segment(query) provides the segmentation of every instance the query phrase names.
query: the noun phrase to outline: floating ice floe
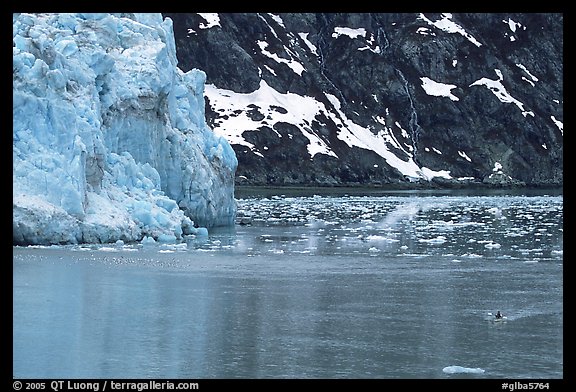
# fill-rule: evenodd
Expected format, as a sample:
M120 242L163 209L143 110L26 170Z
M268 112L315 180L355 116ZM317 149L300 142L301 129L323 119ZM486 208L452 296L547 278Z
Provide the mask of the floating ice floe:
M370 235L366 237L366 240L371 241L390 242L399 242L400 240L379 235Z
M446 373L450 374L463 373L468 373L481 374L485 373L485 370L481 368L471 368L459 366L448 366L443 368L443 372Z
M493 242L489 242L484 245L485 248L490 249L498 249L502 246L498 243Z
M446 237L444 236L439 236L434 238L428 239L419 239L419 242L427 243L433 245L438 245L442 244L446 242Z

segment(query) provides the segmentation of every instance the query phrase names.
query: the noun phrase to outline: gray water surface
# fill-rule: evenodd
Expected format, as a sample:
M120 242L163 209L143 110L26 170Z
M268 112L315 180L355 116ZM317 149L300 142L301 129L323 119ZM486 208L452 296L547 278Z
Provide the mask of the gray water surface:
M563 378L563 197L545 196L324 196L249 198L238 200L239 214L247 225L211 230L207 237L188 237L183 243L147 245L125 244L13 248L13 373L15 378L483 378L530 379ZM500 309L507 317L506 322L494 323L490 315Z

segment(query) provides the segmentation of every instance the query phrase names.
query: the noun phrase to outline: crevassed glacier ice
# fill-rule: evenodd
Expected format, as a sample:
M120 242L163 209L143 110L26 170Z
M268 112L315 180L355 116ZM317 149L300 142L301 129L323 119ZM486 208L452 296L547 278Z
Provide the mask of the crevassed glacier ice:
M204 113L204 90L205 74L198 69L184 73L177 66L172 20L156 14L13 14L13 243L18 244L46 244L91 242L136 241L148 236L158 239L177 239L201 226L207 227L233 224L236 211L234 196L234 175L238 160L225 138L216 136L206 125Z

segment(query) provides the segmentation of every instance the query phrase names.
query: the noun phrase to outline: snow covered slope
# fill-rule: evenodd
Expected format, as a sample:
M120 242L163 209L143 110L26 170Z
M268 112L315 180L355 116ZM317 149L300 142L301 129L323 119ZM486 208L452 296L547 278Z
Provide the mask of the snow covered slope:
M563 164L563 15L550 13L287 13L205 14L167 14L173 19L179 65L184 69L199 68L207 73L207 119L214 132L230 140L238 158L237 181L253 184L286 185L290 184L341 185L393 184L406 187L455 186L562 185Z
M236 209L233 191L237 159L229 143L208 129L204 113L204 72L194 69L184 73L178 68L171 20L159 14L13 14L13 242L17 244L44 244L89 242L136 241L148 236L164 242L198 232L197 226L233 225Z

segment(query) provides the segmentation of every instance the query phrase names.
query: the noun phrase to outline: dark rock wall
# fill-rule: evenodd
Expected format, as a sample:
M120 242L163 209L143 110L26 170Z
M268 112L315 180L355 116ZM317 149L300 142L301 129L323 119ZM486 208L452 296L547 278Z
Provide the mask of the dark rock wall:
M370 14L252 14L218 14L218 25L206 29L207 19L198 14L163 14L173 19L179 65L183 71L198 67L207 73L207 82L220 89L247 94L259 89L261 79L279 93L310 97L323 104L326 109L305 125L283 121L263 124L266 114L258 105L236 111L244 111L258 125L241 135L255 147L233 143L239 163L236 175L238 183L278 185L351 185L355 184L458 185L477 183L500 185L562 185L563 175L563 14L557 14ZM406 175L393 160L383 158L382 146L361 149L343 141L342 129L352 123L350 133L358 127L386 136L373 142L382 144L402 162L412 162L420 168L449 172L450 179L432 175ZM312 157L307 148L309 141L300 131L303 127L329 147L333 155L318 153ZM435 96L424 90L422 77L453 87L446 95ZM221 114L207 96L206 114L209 125L217 130ZM300 74L288 65L296 62L304 69ZM277 111L286 110L279 102ZM333 96L340 102L335 107Z

